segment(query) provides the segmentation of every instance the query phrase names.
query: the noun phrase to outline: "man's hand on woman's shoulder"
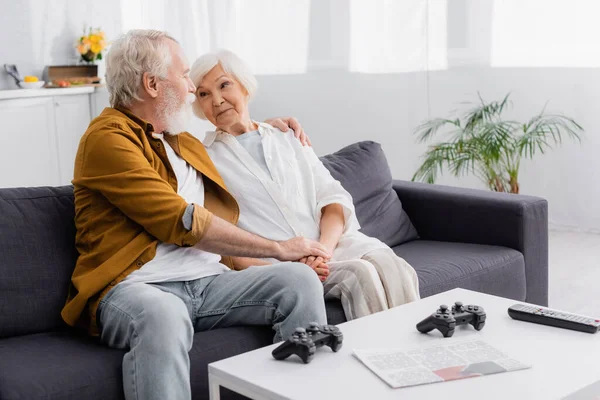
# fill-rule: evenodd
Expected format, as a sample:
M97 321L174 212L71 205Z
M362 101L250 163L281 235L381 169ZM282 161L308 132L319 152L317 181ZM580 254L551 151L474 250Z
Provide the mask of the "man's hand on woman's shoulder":
M287 132L291 128L294 132L295 137L299 139L301 143L305 146L312 146L311 142L309 138L304 131L301 125L297 119L293 117L280 117L278 118L273 118L265 120L265 122L282 131Z

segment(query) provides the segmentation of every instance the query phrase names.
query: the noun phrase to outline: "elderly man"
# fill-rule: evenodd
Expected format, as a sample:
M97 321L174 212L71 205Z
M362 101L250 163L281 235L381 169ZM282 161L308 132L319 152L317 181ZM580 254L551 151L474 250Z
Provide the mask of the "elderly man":
M189 353L195 331L245 324L269 324L273 326L275 342L288 337L295 328L312 322L326 323L322 286L316 274L305 264L288 262L266 267L255 267L233 272L233 257L268 257L291 261L310 256L331 257L319 242L298 237L277 243L236 228L239 209L200 142L184 130L196 89L189 77L189 66L181 47L163 31L131 31L114 42L107 59L106 79L112 107L93 120L81 140L75 163L74 177L78 259L67 302L62 312L63 319L72 326L84 326L110 346L127 350L123 360L123 385L126 399L191 399Z

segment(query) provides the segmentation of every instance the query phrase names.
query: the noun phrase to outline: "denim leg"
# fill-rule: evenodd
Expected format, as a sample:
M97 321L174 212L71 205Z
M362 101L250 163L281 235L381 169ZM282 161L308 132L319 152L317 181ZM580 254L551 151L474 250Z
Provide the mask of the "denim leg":
M99 303L99 322L102 341L111 347L128 350L123 359L123 386L126 400L178 399L191 399L190 376L190 363L188 353L192 346L194 331L188 307L184 302L185 290L183 282L170 284L169 291L164 290L159 286L141 283L125 283L115 286ZM181 293L180 298L173 291ZM179 284L179 288L172 287Z
M206 285L201 280L189 282L192 297L201 298L194 310L194 329L200 331L239 325L272 325L275 332L274 343L289 337L298 326L306 327L311 322L326 323L326 316L323 293L323 286L315 272L305 264L285 262L267 266L251 267L242 271L229 271L215 277ZM199 287L195 288L194 283L198 283Z

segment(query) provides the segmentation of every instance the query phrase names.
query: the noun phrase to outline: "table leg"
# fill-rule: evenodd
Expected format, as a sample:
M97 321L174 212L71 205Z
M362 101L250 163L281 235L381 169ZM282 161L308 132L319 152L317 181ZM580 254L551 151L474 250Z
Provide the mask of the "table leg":
M210 400L220 400L220 386L218 382L209 374L209 394Z

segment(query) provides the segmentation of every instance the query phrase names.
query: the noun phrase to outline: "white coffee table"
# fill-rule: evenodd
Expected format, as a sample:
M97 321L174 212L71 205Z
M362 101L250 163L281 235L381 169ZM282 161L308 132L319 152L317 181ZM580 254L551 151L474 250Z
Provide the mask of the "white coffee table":
M254 399L434 399L438 398L475 399L557 399L600 379L600 333L590 334L512 320L507 313L507 308L517 301L461 289L455 289L407 305L339 325L344 337L343 348L335 354L327 347L320 347L311 363L303 364L298 357L292 356L284 361L277 361L270 355L276 344L213 363L208 366L211 399L219 399L219 387L223 386ZM352 348L394 348L411 349L465 339L480 339L524 363L532 365L530 369L461 380L397 389L392 389L352 355ZM456 301L483 306L487 314L486 327L477 333L470 325L457 327L453 338L443 338L437 330L422 335L414 328L418 322L436 310L441 303L451 305Z

